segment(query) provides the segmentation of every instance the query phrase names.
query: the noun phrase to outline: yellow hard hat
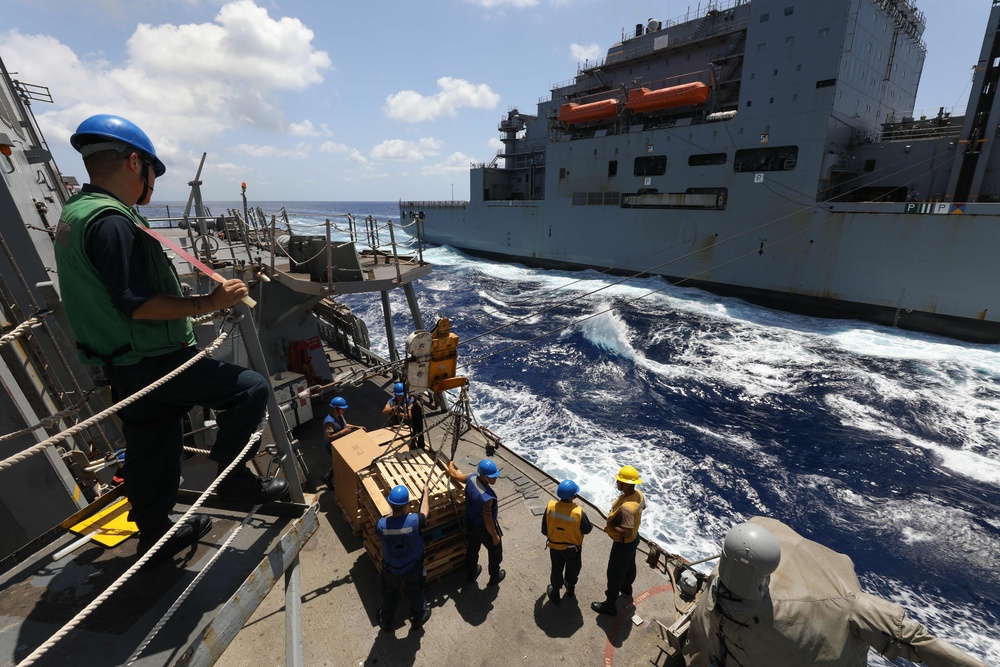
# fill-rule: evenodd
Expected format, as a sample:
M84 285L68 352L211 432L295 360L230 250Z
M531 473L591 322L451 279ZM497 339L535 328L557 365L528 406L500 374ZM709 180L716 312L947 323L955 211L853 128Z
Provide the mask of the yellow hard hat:
M616 478L619 481L628 484L634 485L641 484L642 482L637 471L634 467L626 465L621 468Z

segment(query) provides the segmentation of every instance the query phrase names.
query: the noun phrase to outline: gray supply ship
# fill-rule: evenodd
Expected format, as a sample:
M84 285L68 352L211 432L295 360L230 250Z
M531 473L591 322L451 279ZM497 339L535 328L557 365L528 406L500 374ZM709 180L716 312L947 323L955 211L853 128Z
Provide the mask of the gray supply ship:
M511 109L498 125L504 147L490 163L472 166L469 202L400 201L401 219L421 219L423 239L475 254L545 267L609 269L619 274L660 274L670 281L805 314L856 319L986 343L1000 342L1000 268L992 251L1000 242L1000 153L992 150L1000 117L1000 99L995 95L1000 71L1000 6L992 5L965 117L945 111L914 118L913 109L925 57L924 18L913 0L837 0L832 2L740 1L710 2L702 15L677 21L648 20L608 49L606 57L581 67L573 80L555 84L533 114Z
M263 474L277 473L289 482L289 500L250 507L215 495L217 465L206 457L217 429L216 414L196 407L185 416L183 482L174 513L210 515L213 528L198 543L154 569L141 571L120 477L127 451L106 379L79 363L61 303L53 246L56 224L77 180L59 172L30 106L53 101L46 87L13 80L0 61L0 311L3 328L0 346L0 568L0 665L375 665L497 664L512 659L531 664L673 665L712 658L715 648L683 643L693 622L716 623L705 593L716 579L642 536L635 588L619 597L617 615L593 615L585 601L601 597L611 544L599 531L587 541L577 599L567 594L559 607L545 594L549 557L538 525L559 482L511 450L474 418L464 378L454 376L456 343L440 320L432 332L424 331L413 283L432 272L419 244L406 252L397 245L393 224L348 219L349 240L334 240L329 220L322 234L280 234L278 218L247 207L214 216L201 201L201 167L195 175L187 210L171 219L152 221L190 294L206 294L214 285L211 272L246 280L255 303L195 321L200 348L258 371L272 379L261 452L251 463ZM468 472L486 455L503 470L498 485L507 578L499 588L453 575L462 565L464 523L448 514L463 502L460 486L444 482L429 516L425 565L435 578L427 590L435 614L424 629L397 621L387 632L379 629L379 544L371 540L371 519L384 510L387 474L418 488L423 479L442 486L439 470L449 458ZM777 621L801 619L811 628L786 664L820 664L806 644L822 647L823 665L865 665L871 636L899 638L875 648L887 657L918 657L933 665L983 666L905 617L902 606L869 602L868 610L829 621L810 613L775 618L774 633L787 631ZM783 526L779 532L784 568L769 558L774 593L819 596L847 608L862 595L849 557L828 552ZM334 446L336 489L322 482L332 459L324 450L322 415L333 392L350 396L353 420L367 427ZM424 411L424 430L413 433L387 427L381 410L396 381L404 380ZM372 351L366 324L337 299L366 293L380 296L389 358ZM389 293L401 288L415 329L404 346L396 346ZM822 574L791 557L806 543L829 559ZM743 638L745 626L720 628L713 638ZM602 526L602 510L580 498L595 524ZM426 437L426 450L403 451L418 434ZM822 591L808 587L811 580L835 582ZM741 663L758 648L747 642ZM825 638L836 624L838 641ZM432 374L451 364L441 380ZM417 470L417 456L431 462Z

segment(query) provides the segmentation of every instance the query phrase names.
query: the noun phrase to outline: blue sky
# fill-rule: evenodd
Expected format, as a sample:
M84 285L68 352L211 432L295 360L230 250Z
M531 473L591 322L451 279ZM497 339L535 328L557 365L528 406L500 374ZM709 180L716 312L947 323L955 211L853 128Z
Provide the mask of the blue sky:
M68 144L68 137L83 118L98 112L118 113L135 121L149 134L169 171L156 185L157 200L184 200L203 151L208 154L202 177L206 200L237 200L241 181L247 181L250 200L375 200L468 198L468 164L490 161L500 147L497 124L511 106L533 113L538 99L548 95L552 84L572 79L581 61L602 57L609 46L649 18L672 19L698 7L698 2L623 0L449 0L348 2L321 0L5 0L8 24L0 29L0 55L14 78L50 88L55 104L35 103L33 107L62 172L86 180L81 160ZM928 56L916 108L931 114L941 106L964 109L990 6L989 0L917 0L927 19Z

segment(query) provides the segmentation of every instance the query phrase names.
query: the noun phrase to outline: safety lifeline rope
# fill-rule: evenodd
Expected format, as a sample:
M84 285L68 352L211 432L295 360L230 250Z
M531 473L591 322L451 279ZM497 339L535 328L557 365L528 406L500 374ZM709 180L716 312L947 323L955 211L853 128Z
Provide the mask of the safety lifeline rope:
M34 316L20 324L11 331L1 337L0 338L0 346L11 342L17 338L27 329L41 322L41 318Z
M189 584L164 615L150 631L146 637L124 663L127 667L133 664L139 655L143 652L190 594L197 586L243 529L248 525L262 505L255 505L241 523L232 532L218 550Z
M94 390L86 390L83 394L81 400L71 407L43 418L36 425L28 427L0 436L0 442L12 439L35 431L40 428L47 428L55 426L57 422L67 417L71 417L81 411Z
M0 471L4 470L40 451L51 445L64 440L86 429L123 408L137 401L175 377L209 354L221 345L229 335L229 332L222 332L216 340L189 360L149 386L113 405L101 412L19 453L0 461Z
M137 561L100 595L22 661L18 663L18 667L27 667L33 664L59 641L74 629L146 564L169 539L183 527L186 521L201 506L208 495L214 492L215 488L226 478L237 465L244 465L243 458L257 442L263 433L263 427L249 439L247 444L234 460L208 487L194 502L191 506L160 539L156 544Z

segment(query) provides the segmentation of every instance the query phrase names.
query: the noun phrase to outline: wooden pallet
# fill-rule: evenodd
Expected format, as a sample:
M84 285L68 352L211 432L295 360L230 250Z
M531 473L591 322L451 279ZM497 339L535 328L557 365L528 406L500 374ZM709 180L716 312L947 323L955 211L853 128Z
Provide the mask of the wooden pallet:
M389 490L398 485L405 485L411 495L407 512L418 512L424 486L429 480L427 528L423 533L425 544L424 564L429 580L443 576L463 566L465 555L465 540L462 525L464 518L464 489L447 475L443 461L433 459L425 450L411 450L378 458L367 470L360 473L359 498L360 517L358 523L363 536L365 549L379 570L382 566L381 544L374 526L380 518L391 514L391 508L386 500Z

